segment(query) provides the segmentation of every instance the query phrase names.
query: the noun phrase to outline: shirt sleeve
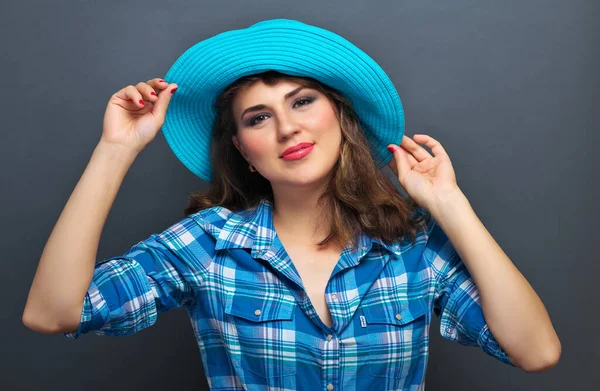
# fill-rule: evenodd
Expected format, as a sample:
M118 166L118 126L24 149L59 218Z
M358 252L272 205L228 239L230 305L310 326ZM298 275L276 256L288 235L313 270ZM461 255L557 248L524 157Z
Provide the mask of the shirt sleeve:
M76 331L62 334L69 339L77 339L80 335L92 331L98 335L121 336L130 335L155 324L158 314L174 308L192 305L195 300L195 293L201 285L207 274L212 258L210 248L214 246L210 238L195 220L187 217L158 234L154 233L148 238L137 243L121 256L111 257L98 262L95 266L92 280L83 300L83 306L79 326Z
M425 255L430 261L436 277L437 285L434 298L434 312L440 320L440 332L442 337L466 346L478 346L487 354L511 366L515 366L492 334L484 317L480 302L479 292L470 273L447 236L430 214L427 217L428 236Z

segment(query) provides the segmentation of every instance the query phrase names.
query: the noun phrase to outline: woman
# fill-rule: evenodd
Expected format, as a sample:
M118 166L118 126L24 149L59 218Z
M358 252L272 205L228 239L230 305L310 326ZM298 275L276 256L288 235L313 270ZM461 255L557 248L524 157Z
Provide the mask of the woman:
M72 340L90 331L100 335L130 335L155 324L158 314L180 306L188 310L211 389L335 389L354 390L423 389L429 348L429 327L434 313L440 317L442 336L460 344L475 346L504 363L530 371L541 371L557 364L561 346L542 302L478 219L457 184L451 161L440 143L428 135L404 136L404 116L395 88L383 70L361 50L333 32L292 20L278 19L259 22L247 28L225 32L198 43L181 56L165 76L119 90L109 100L100 143L48 241L31 289L22 321L38 332L61 333ZM161 128L171 148L184 165L210 184L207 194L194 194L184 218L164 231L137 243L123 255L93 263L103 223L129 166ZM404 199L380 169L388 163L410 198Z

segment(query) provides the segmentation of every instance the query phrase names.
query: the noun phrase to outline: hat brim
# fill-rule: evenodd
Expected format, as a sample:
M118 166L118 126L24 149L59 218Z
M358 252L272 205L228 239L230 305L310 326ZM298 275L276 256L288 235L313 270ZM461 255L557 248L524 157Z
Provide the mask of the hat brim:
M212 168L210 158L210 141L216 114L214 106L216 97L229 85L240 77L272 70L290 75L311 77L339 91L350 101L365 132L373 158L379 168L388 164L392 157L386 147L391 143L400 144L404 133L404 113L401 101L391 80L380 66L368 55L346 39L330 31L290 19L273 19L259 22L243 29L226 31L199 42L184 52L175 62L164 77L167 82L178 84L178 90L171 99L162 129L165 138L178 159L196 175L208 182L212 182Z

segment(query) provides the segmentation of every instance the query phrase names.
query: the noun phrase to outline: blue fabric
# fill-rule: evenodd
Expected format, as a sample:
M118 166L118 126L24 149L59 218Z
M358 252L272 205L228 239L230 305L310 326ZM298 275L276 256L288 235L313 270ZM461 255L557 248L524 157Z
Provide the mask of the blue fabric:
M85 297L80 326L76 332L63 334L71 340L91 331L99 335L130 335L153 325L159 313L183 306L188 312L211 389L247 390L318 390L332 384L334 390L423 390L429 350L429 331L433 314L439 315L441 336L463 345L480 347L485 353L509 365L514 366L489 330L481 309L478 291L467 269L443 231L427 211L425 223L412 244L408 239L389 246L362 234L356 252L348 246L343 252L330 277L325 294L333 321L331 329L321 322L304 289L301 279L272 227L272 203L264 201L255 209L235 213L221 207L213 207L188 216L164 231L136 244L122 256L105 259L97 264L91 284Z

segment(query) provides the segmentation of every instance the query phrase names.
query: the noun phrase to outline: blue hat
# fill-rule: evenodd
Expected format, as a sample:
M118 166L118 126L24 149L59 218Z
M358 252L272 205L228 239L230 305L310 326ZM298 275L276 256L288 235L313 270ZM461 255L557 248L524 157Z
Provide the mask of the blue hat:
M402 104L394 85L382 68L368 55L346 39L328 30L295 20L285 19L272 19L258 22L246 28L222 32L198 43L186 50L175 62L164 77L167 82L178 84L178 90L172 97L167 110L162 130L166 140L178 159L195 174L206 181L211 182L213 174L210 158L210 145L216 111L213 105L225 88L240 77L272 70L290 75L311 77L337 90L350 101L366 134L373 158L380 169L388 164L392 157L386 146L392 143L400 145L404 132L404 114Z

